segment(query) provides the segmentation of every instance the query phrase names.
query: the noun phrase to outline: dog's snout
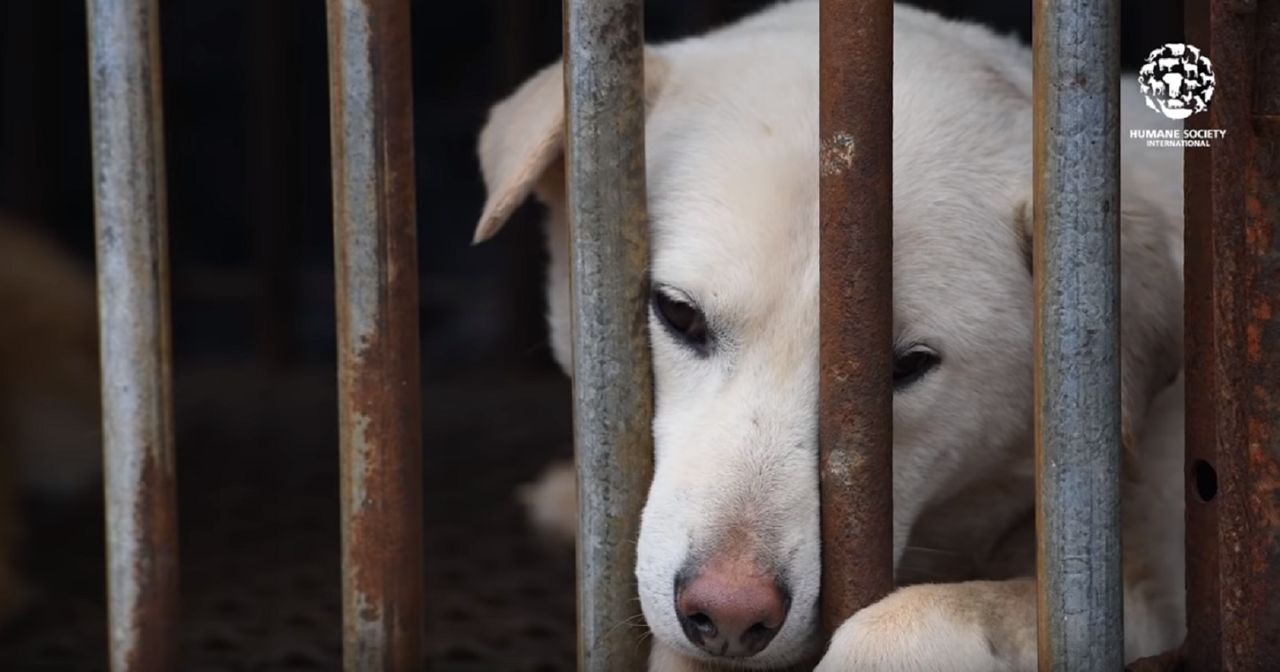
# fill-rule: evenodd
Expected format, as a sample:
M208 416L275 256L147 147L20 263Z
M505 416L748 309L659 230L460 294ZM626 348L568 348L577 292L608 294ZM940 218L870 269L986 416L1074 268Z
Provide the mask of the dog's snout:
M678 578L676 586L676 612L684 632L692 643L710 654L725 657L747 657L757 654L765 648L782 626L790 606L790 599L786 590L773 575L739 563L707 564L686 580Z

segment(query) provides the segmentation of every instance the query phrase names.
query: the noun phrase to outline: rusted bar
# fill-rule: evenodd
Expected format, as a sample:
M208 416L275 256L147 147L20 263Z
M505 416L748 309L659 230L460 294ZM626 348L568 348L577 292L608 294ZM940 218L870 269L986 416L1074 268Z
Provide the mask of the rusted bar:
M585 671L640 670L646 666L647 653L635 585L635 551L641 510L652 469L652 379L647 334L648 263L649 249L645 197L643 0L564 0L567 185L572 254L574 433L579 495L578 568L578 669Z
M828 634L857 610L877 600L893 589L892 472L892 103L893 10L891 0L821 0L820 11L820 409L819 421L822 543L822 622Z
M156 0L87 0L100 335L107 538L109 645L110 667L116 672L176 670L177 614L177 525L171 389L171 366L164 147L161 104L158 8Z
M1034 7L1034 139L1035 417L1037 488L1037 554L1039 670L1053 672L1119 670L1123 665L1123 639L1119 477L1121 445L1119 330L1119 3L1076 0L1036 0Z
M343 591L343 666L350 672L420 670L423 615L421 452L417 273L409 0L328 0L328 9L335 252L338 329Z
M1187 127L1227 131L1208 146L1185 149L1187 414L1186 421L1188 628L1186 669L1192 672L1273 670L1280 660L1280 159L1280 1L1189 0L1186 12L1187 39L1210 58L1217 83L1207 113L1190 116Z

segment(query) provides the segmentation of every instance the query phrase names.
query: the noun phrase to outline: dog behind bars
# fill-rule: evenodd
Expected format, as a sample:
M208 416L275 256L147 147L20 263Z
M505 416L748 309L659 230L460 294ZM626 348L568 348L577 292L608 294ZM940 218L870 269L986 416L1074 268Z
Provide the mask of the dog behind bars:
M818 337L818 11L812 0L780 5L706 36L650 48L646 55L648 185L652 243L650 332L655 381L655 472L643 516L636 571L644 615L655 636L651 670L786 668L820 659L819 670L962 671L1036 669L1032 431L1031 62L1027 48L983 29L901 6L894 13L894 548L899 590L849 619L829 642L820 640L817 613L820 567L817 443ZM1131 658L1176 646L1182 632L1181 153L1125 146L1122 162L1122 401L1125 478L1123 500L1126 655ZM559 64L544 69L494 108L478 145L489 196L475 237L484 241L531 192L546 205L550 260L547 288L552 345L559 363L569 368L569 264L562 161L563 87ZM561 465L525 495L535 521L554 528L573 529L573 480ZM1167 124L1143 108L1136 82L1122 81L1125 124Z

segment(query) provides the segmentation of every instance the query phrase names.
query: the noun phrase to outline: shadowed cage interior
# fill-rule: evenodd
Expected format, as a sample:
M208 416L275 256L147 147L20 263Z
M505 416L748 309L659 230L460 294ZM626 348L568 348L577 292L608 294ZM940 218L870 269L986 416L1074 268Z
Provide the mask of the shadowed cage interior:
M337 510L337 459L315 459L314 451L335 455L334 385L328 371L264 379L253 373L209 370L178 376L175 387L179 429L182 635L179 664L184 671L331 670L341 667L341 620ZM424 386L424 478L426 563L426 656L428 669L444 671L518 670L532 672L574 668L573 562L569 550L544 544L532 534L513 495L517 485L532 480L549 459L567 456L570 449L568 383L553 374L515 380L500 373ZM28 540L35 551L28 564L43 593L34 612L0 636L2 668L21 672L99 670L106 667L102 508L93 500L75 507L41 507L39 517L27 521Z

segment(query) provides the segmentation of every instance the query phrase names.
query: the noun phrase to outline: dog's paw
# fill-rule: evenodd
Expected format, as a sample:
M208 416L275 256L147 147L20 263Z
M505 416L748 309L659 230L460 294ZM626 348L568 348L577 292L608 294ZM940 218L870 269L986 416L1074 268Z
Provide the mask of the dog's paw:
M530 521L537 530L552 541L571 544L575 539L577 523L576 473L572 461L559 461L548 466L535 482L524 485L517 491L517 497L523 506Z
M1028 664L1022 650L1028 642L1008 641L1006 633L993 631L989 626L1006 615L987 612L1006 606L1017 612L1020 605L1004 605L997 583L984 583L993 588L992 594L984 594L978 584L946 584L918 585L900 589L877 603L860 611L839 627L815 672L1018 672L1035 669L1034 656Z

